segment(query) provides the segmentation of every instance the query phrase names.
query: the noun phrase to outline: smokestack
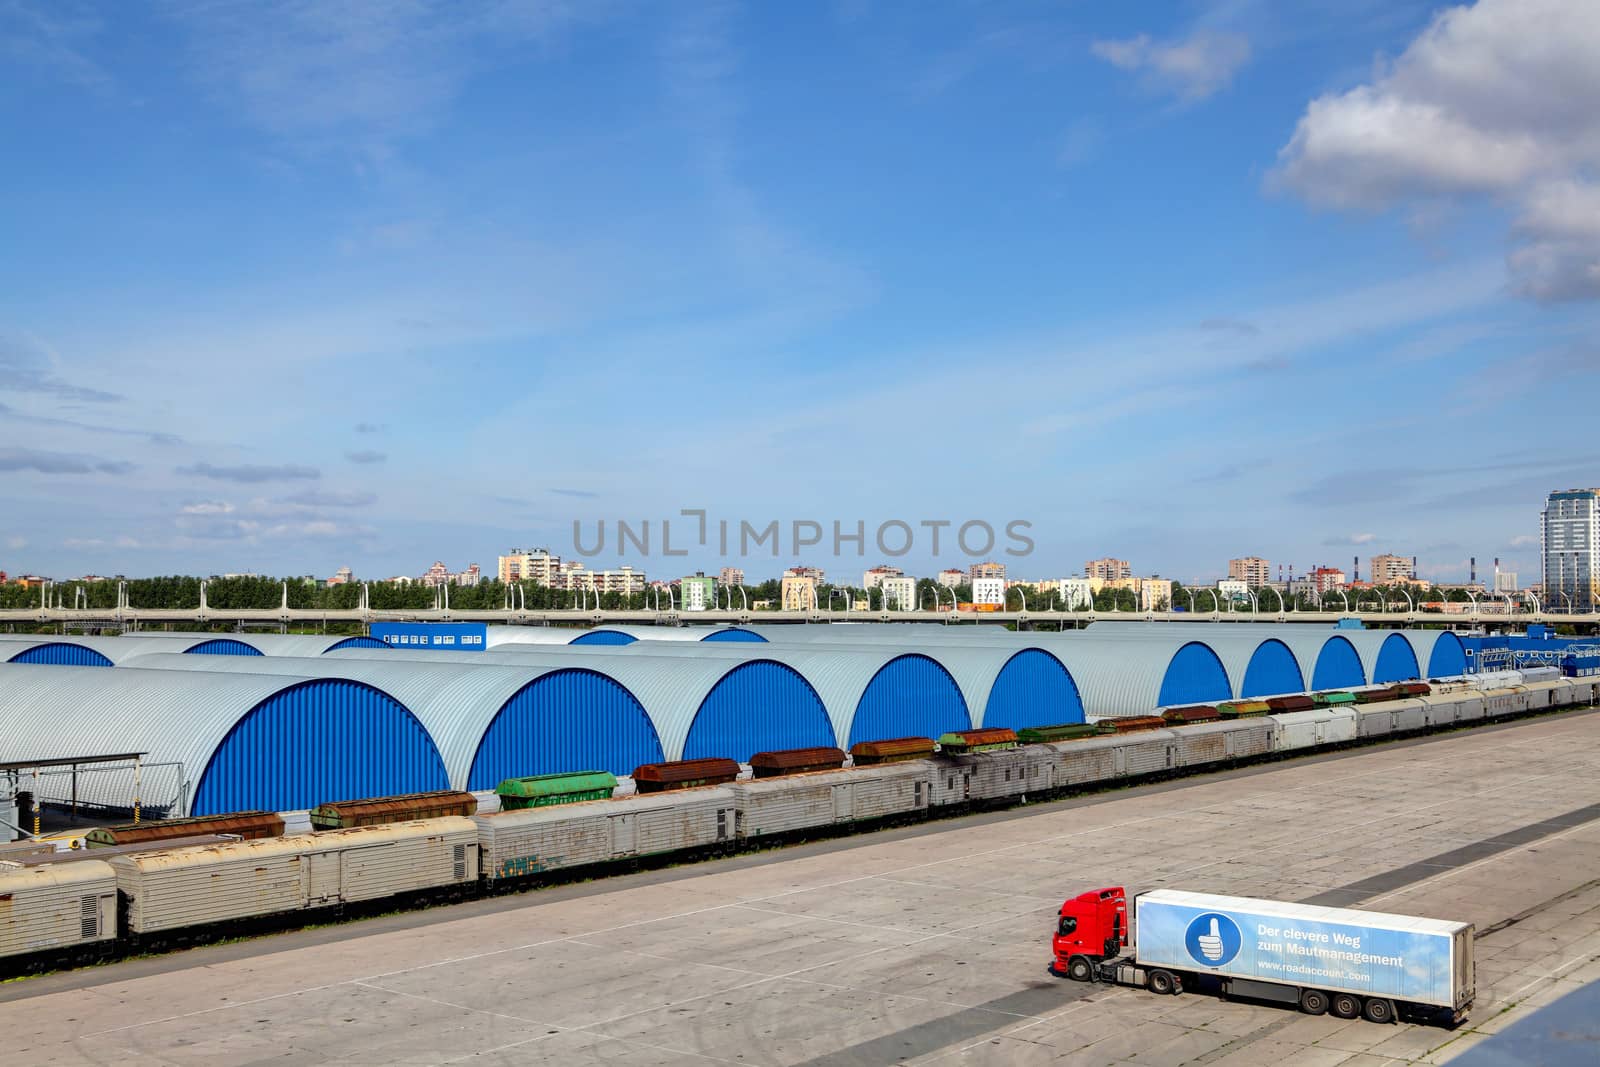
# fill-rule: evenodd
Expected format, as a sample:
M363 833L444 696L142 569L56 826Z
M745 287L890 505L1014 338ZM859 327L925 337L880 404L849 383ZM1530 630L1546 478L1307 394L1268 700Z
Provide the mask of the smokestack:
M1476 584L1476 564L1475 557L1469 557L1469 584Z
M1411 574L1410 576L1413 581L1417 578L1417 557L1413 556L1412 561Z
M1353 559L1353 572L1351 582L1360 582L1359 573L1359 556L1355 556Z

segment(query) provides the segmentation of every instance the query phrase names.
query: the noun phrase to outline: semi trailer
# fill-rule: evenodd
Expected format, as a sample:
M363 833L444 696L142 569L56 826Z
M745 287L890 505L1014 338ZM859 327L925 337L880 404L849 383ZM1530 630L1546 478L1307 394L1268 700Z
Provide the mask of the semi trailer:
M1474 997L1473 924L1276 901L1167 890L1149 891L1134 897L1131 923L1125 889L1112 887L1082 893L1062 904L1053 938L1052 973L1075 980L1137 986L1158 994L1177 994L1189 989L1214 988L1224 996L1297 1005L1303 1012L1386 1023L1401 1017L1453 1026L1465 1019Z

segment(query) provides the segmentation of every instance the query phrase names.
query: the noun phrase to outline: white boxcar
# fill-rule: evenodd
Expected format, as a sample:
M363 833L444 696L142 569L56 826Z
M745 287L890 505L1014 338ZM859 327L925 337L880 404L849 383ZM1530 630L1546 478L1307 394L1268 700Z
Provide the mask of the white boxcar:
M1287 751L1356 740L1358 735L1357 714L1354 710L1319 708L1305 711L1278 713L1268 716L1274 723L1274 751Z
M476 818L484 872L489 879L520 877L614 860L706 847L733 840L736 809L734 796L729 787L707 787L502 812Z
M1426 706L1412 697L1401 700L1380 702L1355 707L1359 718L1359 734L1362 738L1423 730L1428 725Z
M85 860L29 866L0 862L0 957L56 950L111 940L116 936L116 877L110 866L103 862Z
M1486 718L1512 714L1528 710L1529 704L1527 692L1521 686L1485 690L1482 694Z
M1057 760L1055 752L1042 745L1024 745L1017 748L970 754L935 763L936 773L940 762L948 762L961 771L970 799L981 802L1023 796L1029 793L1042 794L1055 788L1057 773Z
M1447 694L1434 693L1416 698L1425 705L1428 726L1444 726L1471 721L1482 717L1482 696L1475 692L1455 692Z
M1179 766L1189 767L1263 755L1271 752L1272 724L1264 717L1178 726L1173 729Z
M1122 742L1127 773L1131 775L1151 774L1173 769L1177 766L1177 743L1174 731L1163 729L1137 732L1118 736L1118 740Z
M780 776L733 783L727 787L736 800L735 834L742 840L846 823L876 820L926 810L931 800L933 764L920 760L842 770Z
M1110 781L1126 775L1124 750L1120 747L1121 737L1107 736L1078 740L1054 742L1044 746L1056 752L1056 783L1061 786L1084 785Z
M378 898L475 881L477 874L476 825L469 819L450 817L204 846L118 855L108 862L116 873L118 889L128 899L128 926L133 933L148 933Z

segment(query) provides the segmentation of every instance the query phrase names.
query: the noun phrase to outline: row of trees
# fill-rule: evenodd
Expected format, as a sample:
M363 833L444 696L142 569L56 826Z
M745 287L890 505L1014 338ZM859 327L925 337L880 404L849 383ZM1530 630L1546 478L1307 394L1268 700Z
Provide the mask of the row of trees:
M303 610L350 610L361 606L362 587L358 584L328 586L303 578L235 577L206 580L206 600L214 610L279 608L287 585L288 607ZM456 610L485 610L524 605L530 610L562 610L596 605L596 595L554 589L524 581L516 591L490 578L473 587L450 587L449 605ZM40 605L47 594L51 605L111 610L117 605L117 580L58 583L47 592L14 584L0 585L0 608L26 608ZM1283 608L1300 611L1344 609L1345 603L1370 610L1381 601L1392 605L1417 604L1444 601L1464 602L1470 599L1465 590L1395 588L1326 594L1319 605L1315 597L1283 595ZM174 575L126 580L129 606L145 609L194 609L200 605L200 577ZM433 609L438 595L432 587L376 582L369 584L371 609L389 611ZM719 606L740 608L766 602L773 608L780 606L781 584L776 578L734 590L718 587ZM926 611L972 600L968 584L949 589L929 579L918 579L915 606ZM1231 608L1210 586L1188 589L1174 581L1171 608L1207 612ZM1057 590L1035 592L1012 589L1007 592L1007 609L1037 611L1067 610ZM649 591L634 594L600 593L599 607L608 610L643 610L667 603L664 595ZM821 610L842 610L863 595L863 589L820 583L815 604ZM1143 610L1133 591L1104 589L1094 596L1093 609L1099 612ZM1256 592L1257 611L1279 611L1279 595L1266 589ZM883 590L865 590L871 611L885 610ZM1235 612L1251 610L1246 600L1230 605ZM1165 602L1153 606L1157 611L1169 608Z

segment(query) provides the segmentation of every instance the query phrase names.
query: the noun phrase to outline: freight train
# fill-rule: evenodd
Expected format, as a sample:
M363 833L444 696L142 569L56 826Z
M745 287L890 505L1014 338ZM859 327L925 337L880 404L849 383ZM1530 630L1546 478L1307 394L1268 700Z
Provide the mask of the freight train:
M0 851L0 973L23 973L358 912L528 888L553 880L601 874L651 858L672 862L996 805L1006 805L1155 776L1194 773L1234 763L1568 707L1591 706L1600 695L1600 679L1515 680L1502 672L1491 689L1472 679L1170 709L1154 717L1012 731L985 730L933 739L894 739L857 745L849 768L837 748L758 756L748 779L731 760L698 760L639 769L634 795L610 797L616 779L597 773L512 780L501 787L502 811L481 815L472 794L427 794L406 803L330 804L316 810L314 832L285 834L271 813L242 813L226 823L149 824L149 834L97 835L111 846L61 853L23 844Z

